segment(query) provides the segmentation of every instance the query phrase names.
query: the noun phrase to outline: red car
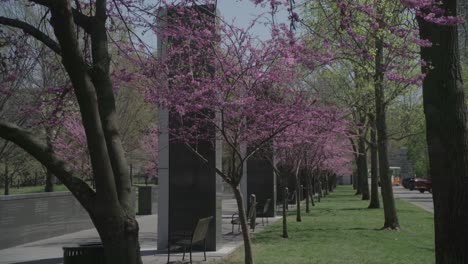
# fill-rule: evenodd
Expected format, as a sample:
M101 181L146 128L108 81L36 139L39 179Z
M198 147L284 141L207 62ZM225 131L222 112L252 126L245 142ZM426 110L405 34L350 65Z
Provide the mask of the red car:
M431 180L422 178L414 178L409 187L410 190L418 189L421 193L424 193L426 191L432 193L432 184Z

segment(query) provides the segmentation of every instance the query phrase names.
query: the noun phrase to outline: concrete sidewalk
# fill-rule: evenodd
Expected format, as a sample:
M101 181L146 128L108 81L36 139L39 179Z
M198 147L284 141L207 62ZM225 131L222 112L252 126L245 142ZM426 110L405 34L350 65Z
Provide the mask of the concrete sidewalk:
M63 252L62 247L67 246L75 246L80 243L95 242L100 240L96 229L90 229L82 231L33 242L1 250L0 251L0 264L12 263L21 264L56 264L63 263ZM167 263L167 254L165 251L159 252L156 247L157 243L157 215L149 215L136 217L140 227L140 232L139 236L143 262L149 264L158 264ZM223 200L223 214L222 225L223 243L221 248L215 252L207 252L207 261L213 263L227 256L237 248L243 244L242 234L236 233L237 226L233 235L231 231L232 227L231 222L231 213L236 211L237 206L234 199ZM195 252L193 256L194 263L207 263L203 261L203 252ZM182 253L171 254L171 261L178 261L182 259ZM258 225L254 234L262 231L264 227L262 226L260 217L257 220ZM270 224L282 217L269 218ZM188 258L188 254L186 254L186 261ZM177 264L182 262L173 262Z

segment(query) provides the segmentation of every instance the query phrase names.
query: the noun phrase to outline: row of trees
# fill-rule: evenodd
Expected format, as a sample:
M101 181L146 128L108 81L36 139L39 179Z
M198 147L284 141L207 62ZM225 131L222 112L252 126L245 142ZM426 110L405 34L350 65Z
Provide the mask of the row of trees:
M461 74L458 33L457 27L464 22L457 11L458 6L464 6L456 1L327 1L319 1L307 8L314 13L320 11L323 15L319 21L326 21L327 35L313 26L307 25L315 36L324 40L324 44L335 43L341 52L341 56L337 56L341 64L345 61L351 68L345 78L355 85L370 83L374 89L374 110L368 114L356 114L359 126L365 126L365 117L371 117L368 127L377 134L377 143L373 134L369 145L371 152L371 172L375 173L376 169L375 146L377 146L379 168L385 216L385 228L398 229L399 225L394 206L388 174L387 142L389 138L386 113L392 101L396 99L400 106L404 93L411 95L408 85L421 85L423 89L423 102L426 124L419 125L427 130L421 134L426 135L427 141L429 172L434 184L435 223L436 243L436 263L466 263L466 229L462 222L467 220L466 167L466 106L463 89L463 78ZM358 176L361 188L367 190L364 181L367 169L364 162L357 160ZM356 101L365 100L369 93L361 92L358 97L348 101L357 108ZM359 151L359 141L356 145L357 159L366 154L365 148ZM419 141L413 141L419 148L424 148ZM334 24L322 18L333 18ZM365 135L358 128L358 135ZM366 190L362 198L367 199ZM422 74L418 73L421 68Z

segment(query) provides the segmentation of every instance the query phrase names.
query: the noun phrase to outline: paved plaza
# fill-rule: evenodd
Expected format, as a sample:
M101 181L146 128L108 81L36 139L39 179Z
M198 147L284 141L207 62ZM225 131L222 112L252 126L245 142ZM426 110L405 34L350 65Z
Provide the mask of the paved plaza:
M63 263L63 252L62 247L67 246L75 246L82 243L93 242L99 241L99 237L95 228L82 231L33 242L13 247L0 250L0 263L5 264L9 263L24 264L56 264ZM139 236L143 262L146 264L158 264L167 263L167 251L157 251L157 215L150 215L146 216L137 216L140 228ZM231 253L237 248L242 245L242 234L237 233L237 226L233 235L232 233L231 215L238 210L234 199L223 199L223 205L222 229L223 237L222 247L217 252L207 252L207 262L212 263L218 261ZM203 261L203 252L194 252L193 257L194 263L207 263ZM171 254L171 263L181 263L182 253ZM261 232L264 228L261 223L261 219L257 218L257 227L255 233ZM281 217L269 218L269 223L272 223ZM186 261L188 258L188 254L186 254Z

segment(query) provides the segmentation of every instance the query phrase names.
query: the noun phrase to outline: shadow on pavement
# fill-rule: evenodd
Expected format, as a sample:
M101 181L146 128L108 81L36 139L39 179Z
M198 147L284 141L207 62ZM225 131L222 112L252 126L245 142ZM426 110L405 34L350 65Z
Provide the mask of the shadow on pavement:
M53 258L51 259L45 259L28 261L18 262L13 262L13 264L62 264L63 262L63 258ZM162 252L159 252L155 250L144 250L140 252L141 256L149 256L159 254L157 253L162 254ZM168 252L164 253L167 254L167 253Z
M59 264L63 263L63 258L55 258L51 259L47 259L37 260L29 261L19 262L15 262L12 264Z

